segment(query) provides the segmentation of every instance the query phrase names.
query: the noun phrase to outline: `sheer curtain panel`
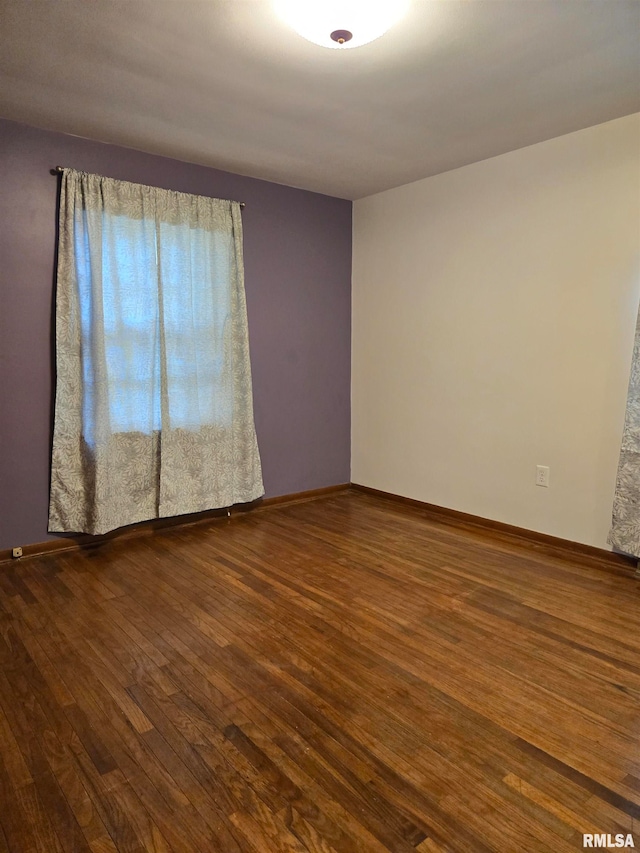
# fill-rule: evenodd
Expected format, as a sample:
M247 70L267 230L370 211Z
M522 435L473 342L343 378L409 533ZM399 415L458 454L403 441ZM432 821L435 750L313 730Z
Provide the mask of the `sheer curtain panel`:
M49 518L49 531L100 534L138 521L195 512L251 501L264 494L254 423L242 254L242 224L239 203L159 189L65 169L61 187L56 304L56 351L57 375Z
M621 551L640 558L640 310L636 326L625 418L612 514L612 524L608 538L609 544Z

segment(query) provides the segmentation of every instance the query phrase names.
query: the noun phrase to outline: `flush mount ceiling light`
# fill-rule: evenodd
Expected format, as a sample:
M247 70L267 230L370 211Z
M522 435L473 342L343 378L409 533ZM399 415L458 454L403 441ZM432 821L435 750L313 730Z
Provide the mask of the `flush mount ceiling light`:
M408 5L408 0L275 0L275 8L282 20L309 41L325 47L342 49L356 47L369 43L382 35L402 17Z

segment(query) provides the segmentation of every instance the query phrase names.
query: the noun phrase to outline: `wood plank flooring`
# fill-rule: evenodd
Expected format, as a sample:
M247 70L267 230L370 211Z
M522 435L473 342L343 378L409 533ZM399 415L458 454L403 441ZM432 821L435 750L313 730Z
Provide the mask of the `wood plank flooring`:
M354 491L324 499L108 544L97 549L15 562L0 571L0 853L285 853L533 853L583 850L582 833L631 833L640 848L640 585L629 572L434 523L415 511Z

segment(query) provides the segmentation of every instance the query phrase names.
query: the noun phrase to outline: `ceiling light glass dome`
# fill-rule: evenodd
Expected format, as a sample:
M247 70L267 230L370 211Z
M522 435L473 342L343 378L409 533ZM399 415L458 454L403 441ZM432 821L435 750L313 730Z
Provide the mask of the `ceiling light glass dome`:
M275 8L282 20L309 41L327 48L342 49L356 47L369 43L382 35L403 16L408 5L408 0L275 0Z

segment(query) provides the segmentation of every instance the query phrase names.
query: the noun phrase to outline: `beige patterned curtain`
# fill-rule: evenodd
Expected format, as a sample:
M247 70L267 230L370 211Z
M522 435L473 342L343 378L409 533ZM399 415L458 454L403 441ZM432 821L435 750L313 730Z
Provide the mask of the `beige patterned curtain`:
M612 517L612 526L607 540L614 548L640 558L640 311L636 328L625 420L618 470Z
M61 188L56 309L57 376L49 517L49 531L100 534L138 521L201 511L251 501L264 493L254 424L242 253L242 226L239 204L134 184L65 169Z

